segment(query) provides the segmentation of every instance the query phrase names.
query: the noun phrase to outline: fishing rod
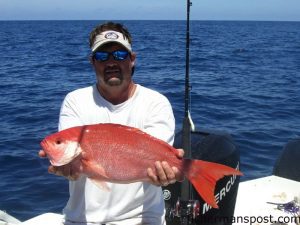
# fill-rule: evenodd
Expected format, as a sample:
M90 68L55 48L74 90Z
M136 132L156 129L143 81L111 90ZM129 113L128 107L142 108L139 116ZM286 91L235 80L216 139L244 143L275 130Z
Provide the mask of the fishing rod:
M191 158L191 127L190 106L190 92L191 86L190 88L189 69L189 62L190 40L190 34L189 30L190 24L190 8L191 4L190 0L187 0L187 12L186 33L186 57L185 90L185 97L184 102L185 102L183 126L182 131L183 129L182 140L182 146L185 152L185 156L188 158ZM186 179L183 183L182 181L181 197L184 201L190 199L191 195L191 186L190 184Z
M184 149L186 158L192 158L191 145L191 133L194 127L190 114L190 91L191 89L189 76L190 46L190 8L192 4L190 0L187 0L187 9L186 32L186 56L185 91L185 100L184 98L185 105L184 118L183 122L182 135L182 148ZM200 208L198 200L193 200L194 198L193 193L193 189L191 184L186 178L181 185L181 195L179 200L176 204L177 212L177 216L180 217L180 225L188 225L192 224L196 216L198 216L199 208Z
M187 9L186 30L186 61L185 82L185 100L184 98L185 106L183 126L183 131L185 131L183 137L183 147L185 151L185 156L189 158L191 158L192 157L191 152L191 132L195 130L195 127L190 114L190 93L191 89L189 71L190 65L190 7L192 6L192 2L189 0L187 0ZM189 197L193 197L191 196L189 195Z

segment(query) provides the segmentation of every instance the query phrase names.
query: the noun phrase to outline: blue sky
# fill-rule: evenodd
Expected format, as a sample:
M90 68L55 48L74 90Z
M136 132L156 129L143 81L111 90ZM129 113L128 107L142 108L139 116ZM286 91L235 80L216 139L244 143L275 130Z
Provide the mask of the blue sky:
M47 20L51 19L66 20L74 19L81 20L123 20L128 19L132 20L151 19L161 19L178 20L186 18L186 0L0 0L0 20ZM191 19L198 20L259 20L292 21L300 21L300 0L193 0L193 5L191 8Z

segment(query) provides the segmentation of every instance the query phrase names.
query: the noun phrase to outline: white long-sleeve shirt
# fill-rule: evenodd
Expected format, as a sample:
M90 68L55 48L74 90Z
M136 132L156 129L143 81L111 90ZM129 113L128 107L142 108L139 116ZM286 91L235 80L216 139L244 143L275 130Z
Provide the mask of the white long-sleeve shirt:
M110 192L100 189L87 178L82 176L77 181L70 181L70 197L66 206L63 211L65 216L66 224L103 224L132 225L139 224L156 225L165 224L164 213L164 202L161 188L148 183L140 182L128 184L119 184L107 183L111 190ZM114 105L104 99L99 93L95 85L89 87L76 90L68 94L63 102L60 114L59 131L74 126L102 123L115 123L135 127L173 145L174 136L175 122L171 106L167 98L157 92L139 85L138 84L133 96L126 101L118 105Z

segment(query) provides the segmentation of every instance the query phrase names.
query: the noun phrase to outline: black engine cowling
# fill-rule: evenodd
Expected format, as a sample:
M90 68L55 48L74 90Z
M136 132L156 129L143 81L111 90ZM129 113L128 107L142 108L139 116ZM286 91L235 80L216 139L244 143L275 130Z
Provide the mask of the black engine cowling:
M284 146L282 154L281 154L276 163L273 170L273 174L277 176L283 177L289 179L295 180L300 182L300 138L296 138L296 139L291 140Z
M215 197L220 209L215 209L206 204L194 189L192 188L193 201L194 199L200 204L193 209L196 210L198 215L194 217L192 224L204 224L225 225L232 224L232 218L234 211L238 187L239 181L239 176L227 176L218 181L215 190ZM239 169L240 158L238 149L234 143L231 136L225 133L194 131L191 135L192 158L218 163ZM166 208L166 217L167 225L177 225L181 224L181 220L182 218L175 214L178 209L178 205L181 191L181 183L178 182L163 188ZM175 137L174 147L178 148L182 148L182 132L178 132Z

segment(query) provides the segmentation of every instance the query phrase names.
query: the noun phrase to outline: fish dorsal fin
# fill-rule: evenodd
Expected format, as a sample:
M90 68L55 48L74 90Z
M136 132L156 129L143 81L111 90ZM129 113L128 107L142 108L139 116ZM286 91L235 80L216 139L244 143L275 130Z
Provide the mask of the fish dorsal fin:
M123 129L131 132L135 132L136 133L150 135L137 128L133 127L120 124L108 123L104 123L106 124L102 124L102 125L110 127L115 127L119 129Z

